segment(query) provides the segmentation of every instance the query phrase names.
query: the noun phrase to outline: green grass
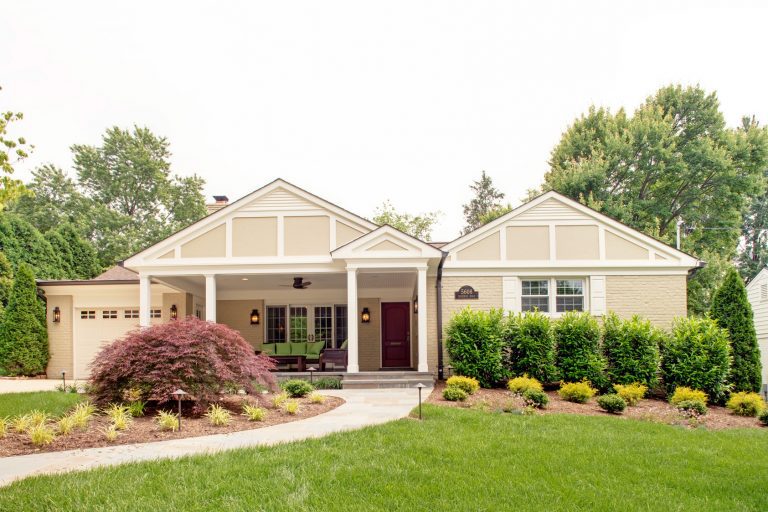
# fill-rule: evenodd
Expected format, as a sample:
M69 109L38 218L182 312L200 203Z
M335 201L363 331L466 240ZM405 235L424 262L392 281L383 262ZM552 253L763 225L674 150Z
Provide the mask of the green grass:
M135 464L74 474L29 478L0 491L0 510L148 510L154 511L350 510L540 510L544 511L603 510L767 510L765 476L768 472L768 431L756 429L717 431L693 430L619 418L566 415L524 416L425 406L425 421L403 420L367 429L271 448L237 450L223 454Z
M40 392L6 393L0 394L0 417L9 417L27 413L33 410L38 410L46 412L54 416L58 416L65 413L77 403L85 398L83 395L72 393L67 393L56 391L44 391Z

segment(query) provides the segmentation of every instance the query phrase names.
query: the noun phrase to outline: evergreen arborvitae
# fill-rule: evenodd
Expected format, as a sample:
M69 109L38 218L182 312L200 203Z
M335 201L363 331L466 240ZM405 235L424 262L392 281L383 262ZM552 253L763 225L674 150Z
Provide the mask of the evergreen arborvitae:
M10 295L13 282L13 272L11 264L3 251L0 251L0 304L3 308L7 306Z
M45 314L37 296L37 287L33 273L30 266L21 263L15 277L8 305L5 311L0 329L0 366L7 375L38 375L45 372L49 356L48 347L47 328L40 318Z
M50 230L44 234L46 239L51 245L54 251L59 255L61 262L63 277L67 279L76 279L73 269L73 256L72 251L68 243L57 230Z
M69 223L65 223L58 228L57 231L67 243L72 256L72 277L76 279L90 279L101 273L101 267L99 263L97 252L91 243L80 235L74 227Z
M748 301L745 285L735 268L730 268L727 273L721 285L714 294L710 311L710 316L717 321L719 326L727 330L730 338L732 359L729 381L732 392L747 391L759 391L761 380L761 369L760 354L753 319L753 311Z

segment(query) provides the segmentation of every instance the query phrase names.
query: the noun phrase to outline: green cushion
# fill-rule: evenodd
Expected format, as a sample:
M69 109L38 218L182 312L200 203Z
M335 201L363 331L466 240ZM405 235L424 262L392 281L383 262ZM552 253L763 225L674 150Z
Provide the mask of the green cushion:
M290 343L291 348L290 349L290 355L306 355L307 351L307 342L300 342L298 343Z
M291 355L291 348L289 343L276 343L275 346L275 355Z
M349 340L343 340L345 341L341 344L340 349L344 350L347 349L348 341Z
M306 352L307 356L318 356L322 350L324 346L324 342L315 342L311 343L307 343Z
M271 343L267 344L262 344L261 348L262 352L268 355L274 355L275 353L275 343Z

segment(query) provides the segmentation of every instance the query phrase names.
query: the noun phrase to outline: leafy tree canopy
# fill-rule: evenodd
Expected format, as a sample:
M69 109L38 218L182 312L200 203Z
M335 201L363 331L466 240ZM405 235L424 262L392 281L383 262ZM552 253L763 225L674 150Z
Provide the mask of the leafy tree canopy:
M494 187L491 177L487 175L485 171L482 171L481 178L473 183L470 187L473 192L474 196L469 203L463 205L463 210L466 224L462 231L462 235L468 233L488 222L494 219L493 215L504 208L501 201L504 199L504 194Z
M427 241L431 240L432 230L438 219L441 214L440 212L428 212L416 215L412 215L407 213L398 213L388 199L380 206L376 208L373 222L380 225L387 224L399 230L409 234L421 240Z
M14 171L14 164L28 157L28 150L32 149L23 136L11 136L8 132L10 124L23 120L23 114L19 112L5 111L0 113L0 210L4 209L8 203L24 194L25 189L21 181L10 178Z

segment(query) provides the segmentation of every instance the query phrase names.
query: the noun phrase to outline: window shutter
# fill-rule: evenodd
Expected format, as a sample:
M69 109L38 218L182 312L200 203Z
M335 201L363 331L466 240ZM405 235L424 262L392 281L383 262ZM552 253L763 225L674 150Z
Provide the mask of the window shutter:
M502 306L505 311L520 312L519 289L520 286L518 277L502 277Z
M590 276L590 310L593 315L601 316L606 314L606 276Z

